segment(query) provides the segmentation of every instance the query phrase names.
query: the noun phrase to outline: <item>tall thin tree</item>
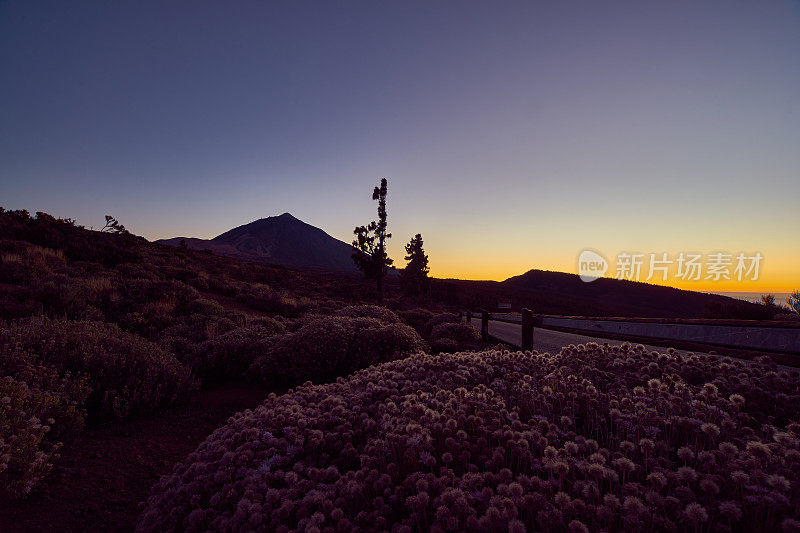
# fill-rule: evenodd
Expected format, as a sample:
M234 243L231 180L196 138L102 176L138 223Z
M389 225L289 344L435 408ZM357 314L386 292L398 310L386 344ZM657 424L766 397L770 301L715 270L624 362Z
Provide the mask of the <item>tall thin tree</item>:
M364 273L366 278L375 280L378 294L378 299L382 302L383 292L383 280L387 273L387 269L394 261L388 257L386 250L386 239L391 238L391 234L387 232L388 225L387 220L386 199L387 195L387 178L382 178L379 187L374 187L372 199L378 201L378 221L372 221L366 226L359 226L354 229L355 238L352 244L354 250L352 256L357 267Z

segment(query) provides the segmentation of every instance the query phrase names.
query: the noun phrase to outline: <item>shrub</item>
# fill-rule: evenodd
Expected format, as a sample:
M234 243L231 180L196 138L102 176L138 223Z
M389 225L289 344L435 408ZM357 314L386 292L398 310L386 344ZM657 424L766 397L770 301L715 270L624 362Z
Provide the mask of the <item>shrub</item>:
M403 311L398 311L397 314L408 324L418 331L420 332L424 332L424 327L434 315L432 311L425 309L419 308L415 309Z
M0 500L17 497L29 494L41 479L49 473L58 457L57 451L61 446L61 441L73 439L83 427L85 414L81 406L90 392L85 379L69 375L61 376L52 368L36 363L35 357L15 346L0 346L0 422Z
M156 345L135 335L124 332L115 326L97 322L82 322L33 318L15 321L0 329L0 344L16 345L35 354L43 364L54 367L61 373L83 373L87 375L92 389L86 405L90 417L120 419L136 413L150 411L185 397L198 386L188 369Z
M88 376L68 372L60 372L57 368L42 363L37 356L17 346L2 344L0 348L0 377L9 377L26 385L29 389L48 396L48 401L41 404L36 412L29 414L42 420L53 419L48 435L48 439L72 440L83 428L86 415L85 410L85 403L91 391Z
M196 344L223 334L246 324L247 320L245 315L235 312L227 312L223 315L205 315L199 313L172 319L172 323L160 331L157 336L160 340L175 337L181 338L190 343ZM147 325L146 319L137 313L135 319ZM145 327L137 327L136 331L142 331Z
M451 339L461 344L474 344L479 342L481 338L479 332L472 326L465 323L455 323L450 322L438 324L432 329L431 340L437 340L446 338Z
M204 382L242 379L255 357L260 356L268 352L275 342L275 335L285 334L286 329L282 324L272 321L260 320L258 324L240 327L199 344L194 349L190 360L184 362L192 368L196 374L202 377Z
M285 324L277 317L273 318L267 317L248 317L246 321L248 326L259 326L264 328L271 334L281 334L286 333L287 329Z
M800 423L772 426L767 415L753 423L743 416L751 395L727 398L708 384L689 384L672 370L706 363L703 359L681 359L673 354L650 354L639 348L586 346L570 347L555 356L526 352L489 352L434 356L417 355L371 367L333 384L301 387L285 396L271 395L260 408L235 415L153 488L137 531L204 530L463 530L478 531L695 530L715 524L724 529L773 531L798 519L800 508ZM724 381L736 379L747 369L721 369ZM762 383L773 394L783 394L786 383Z
M430 336L433 330L437 325L447 323L457 323L461 322L458 315L454 313L441 313L434 316L428 320L424 327L424 335L428 338Z
M310 308L314 302L310 299L305 297L299 297L286 290L276 290L264 284L250 284L240 283L236 285L237 291L236 300L255 310L292 317L298 316Z
M350 317L356 318L360 317L367 318L374 318L386 324L398 323L399 324L403 323L399 316L392 311L382 306L370 305L356 305L342 308L334 313L335 316Z
M52 274L54 270L59 270L64 267L66 260L63 252L30 244L4 240L0 242L0 273L4 274L5 279L18 283Z
M310 380L319 382L332 380L373 364L395 358L404 354L426 350L425 343L413 329L402 324L385 324L374 318L328 317L313 320L293 333L280 338L268 353L254 361L249 373L252 377L274 385L291 385Z
M57 395L29 388L25 383L6 376L0 380L0 496L4 499L18 497L30 493L36 484L49 473L53 465L53 461L58 459L57 451L61 444L48 442L45 437L50 428L46 423L48 419L42 419L35 415L52 408L59 400Z
M715 355L695 354L680 354L669 348L666 354L646 351L643 346L623 343L618 349L621 356L614 358L593 358L592 363L598 372L598 379L620 381L630 388L663 375L676 374L689 385L702 387L708 384L705 391L715 391L713 395L728 398L737 395L748 400L740 409L739 420L755 427L762 421L771 421L781 425L797 419L797 407L800 403L800 371L781 369L767 356L748 361ZM571 346L563 350L568 353L585 358L585 351Z
M431 346L432 353L454 353L459 351L459 343L453 339L447 338L443 338L432 341Z

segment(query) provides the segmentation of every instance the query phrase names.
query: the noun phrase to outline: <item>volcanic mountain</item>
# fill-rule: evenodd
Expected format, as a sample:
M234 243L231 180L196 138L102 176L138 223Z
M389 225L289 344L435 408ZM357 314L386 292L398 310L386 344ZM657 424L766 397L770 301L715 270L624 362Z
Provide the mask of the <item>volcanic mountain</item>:
M155 242L178 247L183 240L190 249L209 250L215 253L247 260L277 264L297 268L309 268L336 271L346 271L351 272L356 270L351 258L352 246L331 236L323 230L308 224L296 218L288 212L281 215L265 218L237 227L209 240L204 239L181 237L159 240Z

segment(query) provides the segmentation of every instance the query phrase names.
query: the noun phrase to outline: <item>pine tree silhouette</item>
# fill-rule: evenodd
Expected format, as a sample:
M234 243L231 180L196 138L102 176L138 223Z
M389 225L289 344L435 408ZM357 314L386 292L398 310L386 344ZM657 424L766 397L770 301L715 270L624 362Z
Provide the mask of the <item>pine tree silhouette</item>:
M408 262L405 268L401 270L400 275L401 286L406 293L410 295L416 295L427 294L429 286L429 277L428 256L424 253L422 235L418 233L413 237L409 243L405 245L406 254L405 258Z

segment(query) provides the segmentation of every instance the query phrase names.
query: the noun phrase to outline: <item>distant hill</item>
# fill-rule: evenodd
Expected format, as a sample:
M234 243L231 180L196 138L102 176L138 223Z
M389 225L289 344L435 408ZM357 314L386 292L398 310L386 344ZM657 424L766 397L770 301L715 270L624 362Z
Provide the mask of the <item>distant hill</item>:
M209 240L203 239L180 237L159 240L155 242L177 247L184 239L188 248L200 250L207 249L217 254L253 261L276 264L298 268L311 268L324 270L352 272L357 271L351 258L352 250L351 245L332 237L322 230L300 220L288 213L282 215L265 218L237 227Z
M589 283L582 282L576 274L538 270L531 270L523 274L509 278L501 282L480 281L446 280L453 288L449 290L460 302L472 308L481 307L496 309L498 299L510 300L515 311L527 306L538 313L550 314L594 316L628 316L670 318L727 318L760 319L769 318L769 312L763 306L728 297L638 282L605 278L601 278Z

